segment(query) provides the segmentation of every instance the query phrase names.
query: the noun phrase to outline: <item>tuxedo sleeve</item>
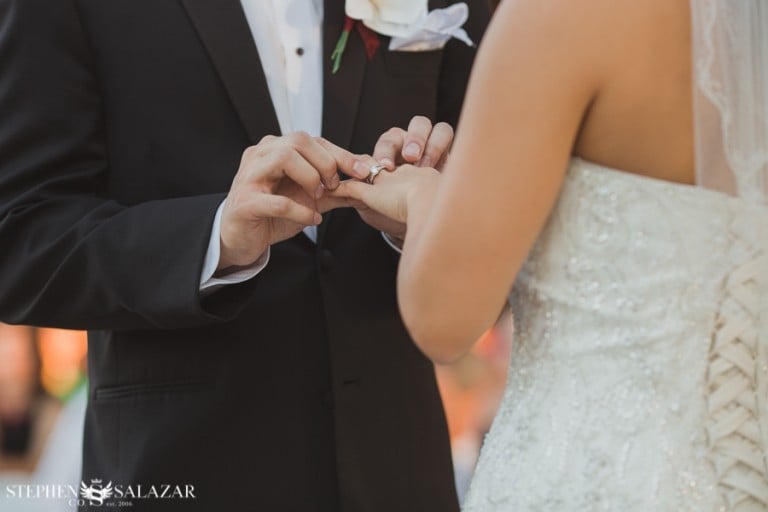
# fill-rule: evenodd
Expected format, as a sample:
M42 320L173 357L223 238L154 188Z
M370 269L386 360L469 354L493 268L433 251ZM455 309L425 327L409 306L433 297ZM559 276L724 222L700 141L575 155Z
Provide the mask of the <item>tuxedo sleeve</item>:
M471 39L475 43L475 47L470 47L458 39L453 39L447 43L444 49L439 82L437 121L447 122L453 126L457 126L473 63L481 40L490 21L490 9L488 0L463 0L469 5L469 18L464 27Z
M0 321L80 329L136 329L181 328L226 321L237 315L248 297L247 285L234 285L201 301L199 290L201 272L215 213L225 195L215 194L124 205L108 197L109 170L106 152L102 100L90 52L72 0L0 0Z

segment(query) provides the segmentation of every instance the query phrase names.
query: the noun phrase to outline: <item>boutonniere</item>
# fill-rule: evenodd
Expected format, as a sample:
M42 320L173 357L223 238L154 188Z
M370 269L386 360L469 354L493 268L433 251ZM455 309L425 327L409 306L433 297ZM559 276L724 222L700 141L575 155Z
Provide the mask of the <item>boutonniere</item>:
M425 51L441 49L453 36L473 47L473 43L462 27L468 18L468 6L464 3L454 4L444 9L428 10L428 0L346 0L344 28L331 57L333 62L333 73L338 72L350 35L356 29L364 43L368 60L372 59L380 45L379 35L391 37L389 49L393 51Z
M378 35L374 31L367 27L359 20L355 20L347 15L345 19L344 27L341 35L331 56L333 63L332 73L336 74L340 67L343 54L346 48L352 30L356 28L364 44L368 60L371 60L380 46L380 41Z

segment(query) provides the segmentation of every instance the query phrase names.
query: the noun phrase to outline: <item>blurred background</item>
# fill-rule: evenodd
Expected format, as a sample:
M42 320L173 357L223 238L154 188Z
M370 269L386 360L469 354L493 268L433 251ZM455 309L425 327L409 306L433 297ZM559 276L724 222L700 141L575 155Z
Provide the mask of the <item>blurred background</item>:
M79 485L82 447L82 436L86 399L86 364L87 342L85 332L13 326L0 323L0 489L4 495L6 485L21 484L62 484ZM0 511L7 512L50 510L52 502L45 500L17 500L4 502L0 501ZM68 510L62 501L61 510Z
M0 491L10 484L62 484L79 485L84 415L87 397L86 336L85 332L13 326L0 323ZM449 427L456 473L456 484L461 498L466 492L483 438L495 414L505 382L512 326L511 317L505 313L496 328L485 334L473 351L455 364L436 367L436 373L443 398ZM44 503L50 508L52 502L44 500L14 500L14 510L5 510L9 502L0 507L3 512L33 511ZM62 501L61 506L61 510L69 510Z

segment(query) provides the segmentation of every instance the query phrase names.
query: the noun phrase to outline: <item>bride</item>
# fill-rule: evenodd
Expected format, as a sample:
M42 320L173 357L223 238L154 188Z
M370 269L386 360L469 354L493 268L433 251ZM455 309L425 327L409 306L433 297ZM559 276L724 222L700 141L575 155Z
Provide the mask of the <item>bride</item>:
M510 290L516 318L516 333L506 394L485 443L464 511L768 511L768 479L765 450L768 445L768 208L768 9L765 0L507 0L502 3L478 57L456 143L444 173L410 166L376 176L373 185L349 180L334 194L408 224L399 276L399 298L404 320L420 348L437 363L449 362L464 354L501 311Z

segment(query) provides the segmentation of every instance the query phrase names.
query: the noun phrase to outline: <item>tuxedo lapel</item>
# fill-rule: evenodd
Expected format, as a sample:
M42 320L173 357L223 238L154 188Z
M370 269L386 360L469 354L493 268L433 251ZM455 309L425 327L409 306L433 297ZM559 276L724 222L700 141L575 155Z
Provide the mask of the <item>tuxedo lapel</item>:
M257 49L239 0L180 0L191 20L209 54L239 117L245 128L251 142L255 144L266 134L280 135L279 125Z
M268 91L268 87L256 46L239 0L179 0L187 12L204 45L245 128L251 142L255 144L266 134L280 134L279 123ZM331 55L342 32L345 18L344 0L324 0L323 55L323 85L324 89L322 135L329 140L345 148L351 143L367 60L363 43L356 32L351 34L339 71L333 75ZM318 231L318 243L322 243L332 213L328 213Z
M331 55L342 33L345 19L344 0L324 0L323 57L324 95L322 133L323 137L344 148L348 148L351 142L356 120L367 59L363 42L355 30L350 36L337 74L332 73L333 64ZM324 221L318 228L318 245L323 243L333 211L324 216Z

